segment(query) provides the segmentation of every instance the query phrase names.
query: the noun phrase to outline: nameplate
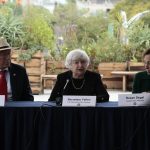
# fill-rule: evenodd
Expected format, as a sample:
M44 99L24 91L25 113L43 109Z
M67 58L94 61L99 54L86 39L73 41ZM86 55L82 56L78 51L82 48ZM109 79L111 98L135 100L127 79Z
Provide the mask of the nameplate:
M64 95L63 98L62 106L72 106L77 107L81 106L90 107L95 107L96 105L96 96L80 96L68 95Z
M0 95L0 106L4 106L5 102L5 95Z
M150 105L150 93L142 93L140 94L118 94L118 105L121 106L146 106Z

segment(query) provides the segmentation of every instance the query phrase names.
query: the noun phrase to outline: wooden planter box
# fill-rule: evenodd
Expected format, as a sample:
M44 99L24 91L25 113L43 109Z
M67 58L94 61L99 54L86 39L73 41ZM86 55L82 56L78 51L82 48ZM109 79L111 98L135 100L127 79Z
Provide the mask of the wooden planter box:
M63 72L67 71L67 68L65 68L64 61L57 61L47 60L46 63L46 74L49 75L56 75ZM56 82L48 79L46 81L45 79L44 88L48 89L52 89L52 88L55 83L53 82Z
M13 51L12 54L11 61L14 63L19 64L25 67L28 74L29 79L31 87L33 94L37 94L41 93L42 89L41 84L41 75L44 74L45 74L45 62L43 54L39 51L35 54L33 55L31 60L27 61L18 61L17 59L20 52L18 51Z

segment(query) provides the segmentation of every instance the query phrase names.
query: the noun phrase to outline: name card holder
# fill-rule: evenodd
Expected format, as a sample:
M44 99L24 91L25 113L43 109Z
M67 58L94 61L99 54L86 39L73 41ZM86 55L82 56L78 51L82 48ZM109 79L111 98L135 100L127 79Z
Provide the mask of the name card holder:
M62 106L69 106L67 107L71 106L76 107L81 107L79 106L84 107L95 107L96 105L96 96L80 96L68 95L64 95L63 98Z
M0 95L0 106L3 106L4 108L5 102L5 95Z
M142 93L138 94L118 94L118 106L149 106L150 104L150 93Z

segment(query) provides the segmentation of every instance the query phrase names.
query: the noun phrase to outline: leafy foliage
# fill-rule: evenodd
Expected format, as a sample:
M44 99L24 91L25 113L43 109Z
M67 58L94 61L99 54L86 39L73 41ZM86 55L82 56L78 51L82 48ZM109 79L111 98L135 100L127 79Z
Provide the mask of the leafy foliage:
M124 10L127 14L127 18L129 19L135 15L140 12L142 12L146 10L149 10L150 9L150 5L149 0L125 0L121 1L116 5L114 9L112 9L111 14L114 16L116 16L114 15L122 10Z
M23 44L23 40L25 36L24 27L22 20L20 17L17 17L13 15L13 11L12 9L7 7L4 7L0 9L0 36L2 36L6 38L12 47L18 47L16 46L20 45L20 48Z
M0 36L6 37L11 44L13 46L25 49L29 52L26 54L21 54L20 58L24 60L31 58L32 54L37 50L50 50L51 58L58 59L64 59L69 51L73 49L80 48L86 51L89 55L93 64L99 63L100 61L111 62L109 61L120 62L130 60L140 61L141 53L146 49L150 47L150 15L145 16L138 21L134 23L127 29L124 28L122 24L123 22L120 12L123 9L127 14L128 21L132 17L138 13L146 10L150 10L150 4L148 0L126 0L122 1L116 5L114 9L107 13L98 11L94 14L90 14L89 9L78 9L77 5L74 0L67 0L68 3L64 4L56 4L56 6L53 15L48 10L38 6L32 6L24 8L20 7L16 7L15 5L11 4L3 6L0 6ZM129 44L122 42L124 37L129 40Z
M123 23L120 17L120 20L116 19L116 16L120 16L117 14L122 10L126 11L128 21L129 19L137 14L147 10L150 10L150 5L149 1L145 0L141 1L142 0L124 0L117 4L114 9L110 12L110 16L114 25L115 29L114 29L118 35L121 33L125 32L126 35L129 41L129 42L125 47L126 54L130 55L129 56L128 58L131 60L137 61L141 61L141 57L144 50L150 47L149 46L150 39L149 37L150 29L150 13L142 17L137 21L135 21L126 29L123 28L122 23Z
M141 60L141 54L142 52L150 47L150 30L149 26L144 24L144 23L139 22L135 24L130 28L129 27L128 34L129 40L129 44L131 48L131 50L130 50L132 53L132 59L135 59L139 61Z
M41 9L39 9L35 7L29 7L26 12L26 14L24 18L24 22L26 29L25 28L26 32L27 30L25 38L26 42L26 48L37 47L42 47L50 50L53 46L54 39L52 27L48 24L47 17L43 15L45 14L40 13L42 12Z
M0 9L0 36L2 36L6 38L11 45L13 47L17 47L17 49L29 49L25 52L27 54L23 53L19 56L24 60L29 59L31 58L33 53L37 50L44 50L46 49L50 51L53 47L54 41L54 35L50 18L52 18L50 12L47 10L43 8L34 6L29 7L23 11L21 6L16 6L10 3L5 6L1 6Z

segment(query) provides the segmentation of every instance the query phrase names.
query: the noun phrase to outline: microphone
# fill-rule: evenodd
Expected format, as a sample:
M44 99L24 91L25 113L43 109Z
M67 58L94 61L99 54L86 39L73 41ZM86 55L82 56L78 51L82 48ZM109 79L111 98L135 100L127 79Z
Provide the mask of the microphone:
M64 91L69 82L69 78L68 80L67 78L66 83L64 86L63 91Z

